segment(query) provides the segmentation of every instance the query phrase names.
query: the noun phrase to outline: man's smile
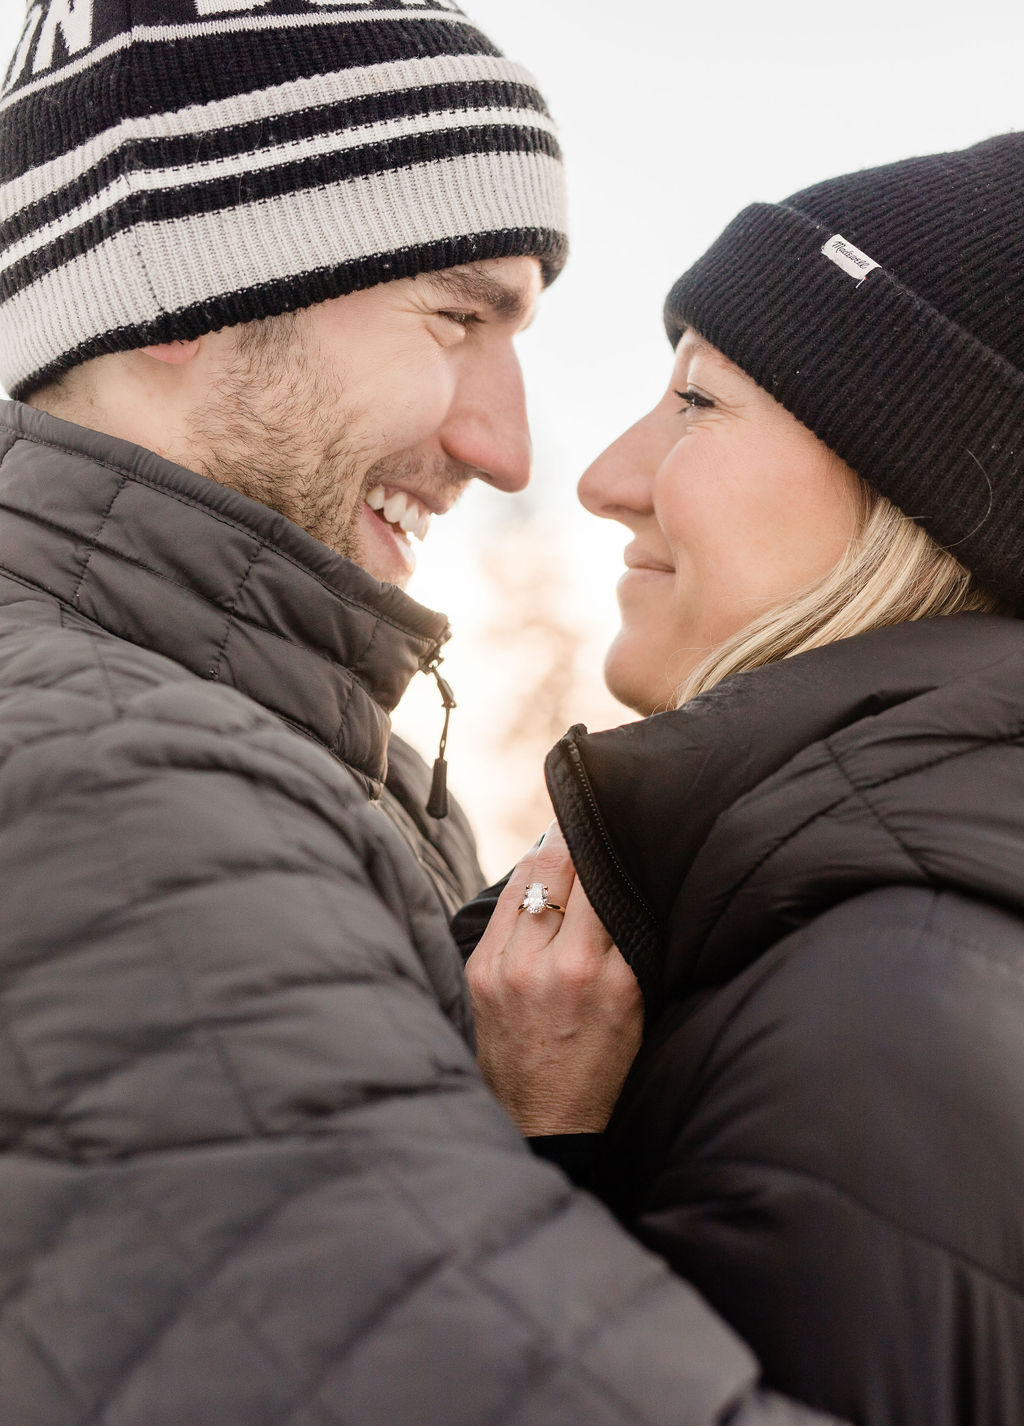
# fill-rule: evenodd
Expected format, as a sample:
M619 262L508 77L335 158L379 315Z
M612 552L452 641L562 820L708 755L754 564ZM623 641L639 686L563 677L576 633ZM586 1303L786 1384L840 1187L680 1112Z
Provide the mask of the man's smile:
M426 538L434 515L444 515L463 492L464 484L453 481L434 493L413 490L381 482L371 487L362 499L362 546L359 562L378 578L404 587L417 565L411 537L422 543Z
M365 497L366 503L380 518L395 529L396 534L415 535L420 542L424 541L429 530L432 511L426 508L419 498L406 491L376 485Z

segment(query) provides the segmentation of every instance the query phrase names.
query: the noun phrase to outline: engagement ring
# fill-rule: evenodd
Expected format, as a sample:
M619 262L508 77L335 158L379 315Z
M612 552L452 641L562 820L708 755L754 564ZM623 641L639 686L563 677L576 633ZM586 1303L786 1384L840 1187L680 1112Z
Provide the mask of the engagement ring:
M533 915L538 915L545 910L549 910L564 914L566 908L550 903L547 899L548 888L541 883L534 882L528 885L519 908L520 912L524 910Z

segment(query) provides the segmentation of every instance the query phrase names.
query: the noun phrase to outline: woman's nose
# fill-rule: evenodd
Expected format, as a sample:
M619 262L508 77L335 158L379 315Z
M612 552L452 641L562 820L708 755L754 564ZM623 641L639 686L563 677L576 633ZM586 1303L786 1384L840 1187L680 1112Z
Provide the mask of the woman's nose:
M577 486L578 498L585 508L596 516L628 522L631 517L651 512L652 506L653 478L657 465L651 443L650 418L646 417L625 432L602 453L583 474Z

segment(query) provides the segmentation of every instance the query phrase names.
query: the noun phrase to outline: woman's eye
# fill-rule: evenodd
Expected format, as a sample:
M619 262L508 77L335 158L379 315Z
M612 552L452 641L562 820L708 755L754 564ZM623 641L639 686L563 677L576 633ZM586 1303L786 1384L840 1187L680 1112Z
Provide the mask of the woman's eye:
M688 389L684 391L674 391L674 395L678 397L684 404L683 408L684 412L695 409L709 409L714 407L714 401L693 389Z

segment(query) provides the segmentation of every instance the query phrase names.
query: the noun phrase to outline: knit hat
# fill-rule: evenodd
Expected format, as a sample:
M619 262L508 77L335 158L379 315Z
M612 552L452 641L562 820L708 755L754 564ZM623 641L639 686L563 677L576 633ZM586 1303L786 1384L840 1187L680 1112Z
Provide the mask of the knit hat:
M548 111L529 74L505 59L450 0L34 0L0 98L0 380L14 396L93 356L204 333L306 306L379 283L486 258L535 255L551 281L565 260L564 186L560 152Z
M1024 611L1024 134L1009 134L961 151L907 160L818 184L777 205L755 204L742 212L702 258L677 282L666 303L666 326L673 346L689 325L746 372L865 479L923 527L983 582Z

